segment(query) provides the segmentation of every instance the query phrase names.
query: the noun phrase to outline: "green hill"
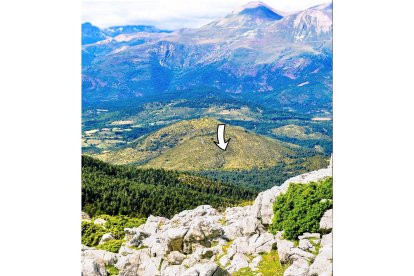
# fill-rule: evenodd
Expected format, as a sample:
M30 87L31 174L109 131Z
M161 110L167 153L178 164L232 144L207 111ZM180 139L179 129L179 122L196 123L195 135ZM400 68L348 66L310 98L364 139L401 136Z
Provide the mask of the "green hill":
M134 217L146 217L150 215L170 216L186 209L192 209L200 205L209 204L216 208L231 206L254 198L257 194L251 190L232 185L209 180L203 177L190 175L159 169L139 169L129 166L112 165L87 156L82 156L82 210L93 216L104 214L113 215L126 215Z
M243 128L226 125L226 139L232 138L226 151L222 151L215 145L217 126L220 122L211 118L204 118L195 120L182 121L163 128L151 134L136 140L127 148L121 150L97 155L99 159L115 164L134 164L146 168L160 168L172 170L191 171L214 170L225 170L267 168L273 167L280 162L286 160L287 156L294 154L295 146L252 133Z

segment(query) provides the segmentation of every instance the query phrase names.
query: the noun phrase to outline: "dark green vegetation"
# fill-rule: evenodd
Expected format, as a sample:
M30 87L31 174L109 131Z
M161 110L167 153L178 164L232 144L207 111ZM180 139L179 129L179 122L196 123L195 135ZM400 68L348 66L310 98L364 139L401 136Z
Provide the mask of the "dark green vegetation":
M191 209L204 204L209 204L216 208L234 205L242 201L252 199L257 195L254 191L228 184L214 182L200 177L185 175L175 172L171 172L160 169L138 169L131 166L123 166L111 165L87 156L82 156L82 210L93 216L105 214L114 215L127 215L133 217L147 217L152 214L169 217L185 209Z
M270 227L270 231L275 234L278 231L284 231L285 238L295 240L301 234L305 232L318 232L319 228L319 223L325 211L333 207L333 202L332 204L333 191L332 178L327 178L319 182L307 184L291 184L287 192L277 198L273 206L274 212L273 224Z
M144 218L135 218L122 215L116 216L104 215L100 215L93 218L95 219L100 218L106 220L105 224L101 226L92 222L86 221L82 221L81 227L82 231L82 244L89 246L95 246L99 249L114 252L118 252L121 245L123 241L125 235L124 228L133 228L145 223L146 219ZM111 240L99 245L98 244L101 238L105 233L110 233L114 236L115 240Z

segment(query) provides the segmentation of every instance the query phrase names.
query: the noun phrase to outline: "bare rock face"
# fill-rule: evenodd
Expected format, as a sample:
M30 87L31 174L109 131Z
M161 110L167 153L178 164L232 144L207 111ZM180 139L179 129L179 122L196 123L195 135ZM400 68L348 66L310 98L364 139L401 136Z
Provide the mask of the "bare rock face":
M236 253L233 257L231 263L227 268L228 272L232 273L241 269L249 266L249 258L243 254L241 253Z
M82 262L82 267L81 276L106 276L107 274L105 267L105 265L103 262L96 259L95 259L87 258L89 259L84 259Z
M320 222L320 228L322 232L328 232L332 230L333 226L333 210L331 209L325 212Z
M186 270L185 266L181 265L171 265L173 266L166 267L162 275L163 276L177 276L182 275L184 274Z
M150 249L143 249L129 255L125 263L120 272L119 276L131 276L138 275L147 276L151 276L162 275L158 270L158 264L154 262L154 261L151 257Z
M260 233L265 232L263 226L257 218L253 211L252 206L247 206L243 207L237 207L227 208L225 212L225 224L223 228L225 238L231 240L235 239L239 237L250 236L256 233Z
M81 254L81 259L82 267L81 276L106 276L107 274L105 267L105 265L114 265L117 261L118 256L114 253L109 252L102 250L97 250L93 248L86 247L82 247Z
M167 256L167 260L168 264L173 265L177 265L181 264L186 257L187 256L177 251L173 251Z
M321 246L319 253L310 267L310 275L314 274L319 275L329 276L333 275L333 269L332 262L333 256L332 237L332 233L325 235L322 237Z

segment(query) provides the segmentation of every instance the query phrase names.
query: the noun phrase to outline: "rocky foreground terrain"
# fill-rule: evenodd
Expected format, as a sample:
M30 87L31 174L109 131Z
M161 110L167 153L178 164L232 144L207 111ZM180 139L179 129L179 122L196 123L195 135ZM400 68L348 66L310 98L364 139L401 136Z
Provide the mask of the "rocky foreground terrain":
M277 196L286 191L291 183L307 183L320 180L326 177L332 176L332 167L289 178L283 185L274 187L259 194L253 204L248 206L228 208L222 213L208 205L203 205L191 210L186 210L170 218L150 216L144 224L136 228L125 228L126 241L117 254L84 246L82 246L82 276L108 276L107 266L115 267L121 276L141 275L146 276L160 275L165 276L207 276L230 275L249 267L250 275L261 275L258 268L265 254L276 250L281 263L288 266L283 275L290 276L332 275L332 209L325 212L320 222L320 233L305 233L298 237L299 243L283 239L281 231L274 235L266 231L268 225L272 223L273 213L272 206ZM101 242L112 239L111 233L103 235ZM82 219L89 219L87 214L82 213ZM103 221L94 221L95 224Z

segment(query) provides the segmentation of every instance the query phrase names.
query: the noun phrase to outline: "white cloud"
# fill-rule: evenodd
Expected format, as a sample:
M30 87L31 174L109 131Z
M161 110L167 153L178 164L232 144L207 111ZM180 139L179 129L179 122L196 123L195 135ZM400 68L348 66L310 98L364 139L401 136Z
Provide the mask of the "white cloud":
M176 29L184 27L198 27L207 23L219 17L225 16L233 10L249 2L244 0L137 0L133 1L107 0L84 0L82 3L82 22L88 21L100 27L107 27L115 25L140 24L154 25L160 28L171 29ZM264 0L265 3L277 10L288 12L299 11L318 4L329 2L329 0Z

